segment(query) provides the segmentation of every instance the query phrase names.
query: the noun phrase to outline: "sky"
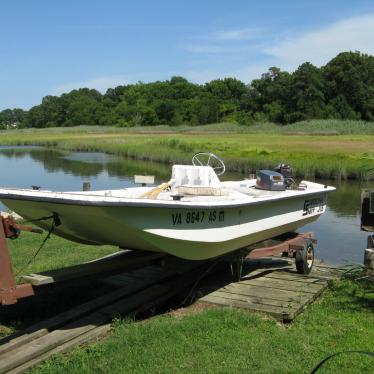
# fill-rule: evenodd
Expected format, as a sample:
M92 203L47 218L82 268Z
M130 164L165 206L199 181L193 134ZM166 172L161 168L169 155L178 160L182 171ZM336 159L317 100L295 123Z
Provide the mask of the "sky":
M374 0L362 0L349 1L339 0L256 0L152 0L121 1L112 0L0 0L0 110L17 107L27 109L40 103L45 95L60 95L73 89L83 87L95 88L104 93L107 88L126 84L170 79L174 75L182 76L196 83L202 83L218 78L235 77L247 83L265 73L272 65L291 72L306 60L317 66L322 66L342 51L358 51L374 55Z

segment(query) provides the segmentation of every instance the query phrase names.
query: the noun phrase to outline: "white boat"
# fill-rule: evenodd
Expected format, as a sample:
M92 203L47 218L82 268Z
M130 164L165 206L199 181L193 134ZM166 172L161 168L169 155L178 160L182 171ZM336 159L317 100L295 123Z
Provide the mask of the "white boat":
M48 230L51 226L53 219L48 217L54 216L56 225L53 233L70 240L93 245L114 245L121 248L162 252L183 258L196 260L212 258L297 229L317 219L326 210L326 195L336 188L312 182L304 181L293 188L277 191L258 188L260 184L258 178L227 182L221 182L218 177L225 169L223 162L213 154L208 154L208 165L204 165L198 157L194 156L194 165L173 165L171 180L157 187L135 187L112 190L67 192L7 188L0 189L0 200L10 209L28 220L34 221L36 225ZM220 162L218 167L210 166L211 160ZM281 183L278 177L272 182L274 186Z

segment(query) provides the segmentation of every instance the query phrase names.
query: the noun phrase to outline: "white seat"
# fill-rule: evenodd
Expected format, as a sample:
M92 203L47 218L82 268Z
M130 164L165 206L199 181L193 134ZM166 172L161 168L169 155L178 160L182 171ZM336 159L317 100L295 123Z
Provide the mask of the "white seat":
M220 181L216 174L211 166L176 165L174 165L172 169L172 186L171 186L173 193L177 192L177 193L193 195L222 195L222 192L220 188Z

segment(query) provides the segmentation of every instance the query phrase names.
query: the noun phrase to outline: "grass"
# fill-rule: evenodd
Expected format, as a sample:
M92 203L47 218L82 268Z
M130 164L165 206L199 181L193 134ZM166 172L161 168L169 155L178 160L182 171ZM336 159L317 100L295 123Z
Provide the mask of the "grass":
M94 344L74 349L71 354L55 356L31 371L35 374L60 373L89 373L93 372L118 373L181 373L185 372L204 373L233 373L250 372L273 373L308 373L320 361L331 353L346 350L374 350L374 283L362 282L347 279L335 283L323 297L311 306L292 325L283 325L264 315L235 309L200 309L192 307L181 312L172 312L143 321L117 318L113 323L113 332L105 339ZM115 247L95 247L80 245L53 236L38 256L27 269L26 273L37 272L72 265L97 258L115 251ZM354 354L339 356L330 361L320 373L368 373L374 371L374 358ZM22 233L22 240L8 241L15 268L22 269L44 238L36 234ZM5 336L22 327L24 321L13 317L9 320L0 322L0 337ZM47 295L49 313L53 313L54 301ZM69 300L60 300L65 304ZM28 316L34 313L31 309Z
M228 170L245 174L251 173L260 168L272 168L280 162L291 163L298 177L313 179L313 178L352 179L365 180L374 179L374 173L367 172L374 166L374 124L355 121L312 121L282 127L269 124L256 125L244 128L234 124L218 124L196 127L181 127L171 128L166 126L122 129L93 127L32 130L20 130L4 132L0 135L0 145L39 145L59 148L65 150L104 152L130 158L167 163L189 163L192 155L196 152L209 150L224 158Z
M349 120L337 120L332 119L328 120L314 120L302 121L284 126L277 125L269 122L259 123L255 123L250 126L242 126L235 123L222 122L199 126L193 126L183 125L172 127L165 125L121 128L104 126L87 126L67 127L63 128L59 127L44 129L24 129L5 131L3 133L14 133L15 131L19 133L42 133L46 131L57 134L64 133L136 133L140 134L167 133L210 133L214 132L223 133L229 132L240 133L293 134L297 133L305 135L336 135L353 134L374 135L374 123L370 122Z
M346 350L362 350L373 351L374 331L374 283L361 284L350 280L339 281L319 302L311 306L291 326L286 326L262 315L242 310L217 308L182 314L171 313L144 321L118 320L114 323L114 330L108 338L95 344L77 348L69 355L58 355L33 370L33 374L62 373L171 373L239 373L250 372L273 373L308 373L320 361L331 353ZM321 373L368 373L374 371L374 358L352 354L339 356L327 363Z
M54 235L53 234L33 262L27 268L27 273L33 273L62 268L86 262L109 254L118 251L118 248L111 246L92 246L74 243ZM39 247L46 234L37 234L22 232L20 238L16 240L8 240L8 246L16 273L25 267L33 255Z
M20 239L12 240L7 240L10 254L12 259L14 272L17 278L17 282L20 282L19 275L35 273L71 266L96 259L117 251L119 248L108 246L90 246L74 243L53 235L51 237L35 259L27 267L27 264L39 247L46 234L40 235L26 232L22 232ZM34 322L27 320L18 319L5 323L0 319L0 338L10 334L19 328L25 323ZM54 306L50 306L51 310Z

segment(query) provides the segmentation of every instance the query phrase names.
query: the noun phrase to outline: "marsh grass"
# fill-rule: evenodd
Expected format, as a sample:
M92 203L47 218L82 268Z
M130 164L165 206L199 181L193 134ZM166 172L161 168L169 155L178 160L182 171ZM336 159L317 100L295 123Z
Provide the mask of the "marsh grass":
M166 127L166 126L123 129L88 127L61 129L23 130L3 132L0 139L1 145L39 145L58 148L64 150L104 152L134 159L167 163L189 163L193 154L202 151L212 151L224 158L228 170L247 174L261 168L272 168L280 162L291 163L298 177L311 179L318 178L331 178L340 180L351 179L369 180L374 178L374 173L369 172L374 166L374 130L374 124L356 121L332 121L325 120L300 123L283 127L265 123L244 128L234 124L217 124L195 127Z

